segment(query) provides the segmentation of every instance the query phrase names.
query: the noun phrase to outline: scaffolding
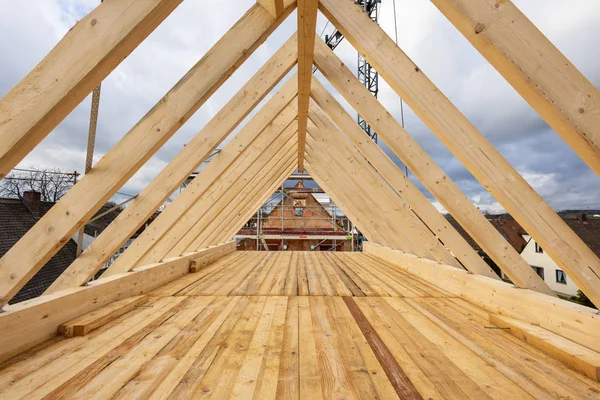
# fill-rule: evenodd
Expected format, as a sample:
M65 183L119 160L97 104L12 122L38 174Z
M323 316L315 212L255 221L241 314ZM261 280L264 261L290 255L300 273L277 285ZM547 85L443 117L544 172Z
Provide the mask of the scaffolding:
M341 211L334 202L330 201L326 204L319 203L318 207L306 205L299 207L293 204L299 199L290 196L290 193L301 193L305 194L324 193L320 188L287 188L283 186L260 208L235 237L238 241L250 239L255 241L255 251L271 251L276 248L283 250L288 250L287 242L301 240L313 241L309 251L325 250L330 251L340 251L348 244L347 251L355 251L359 249L358 234L353 224ZM328 228L302 227L294 227L296 222L309 222L311 221L322 221L327 223ZM276 210L280 210L280 215L274 217L273 213ZM273 227L273 221L281 222L278 227ZM302 209L300 216L296 214L298 209ZM266 221L270 222L269 226L265 227ZM285 204L288 199L290 204ZM308 217L306 213L311 213Z

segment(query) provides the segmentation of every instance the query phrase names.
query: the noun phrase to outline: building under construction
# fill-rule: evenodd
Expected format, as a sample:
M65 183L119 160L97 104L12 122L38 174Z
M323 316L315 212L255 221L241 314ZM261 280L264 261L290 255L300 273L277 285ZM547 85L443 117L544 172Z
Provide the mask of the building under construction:
M282 186L270 201L263 205L234 238L238 241L238 250L291 251L352 251L358 248L358 236L350 221L332 201L321 202L316 199L315 194L325 193L320 189L308 188L300 181L295 186L287 188Z
M320 11L389 86L524 229L595 305L600 307L600 259L374 20L364 0L258 0L122 138L51 208L0 259L0 399L178 399L201 398L226 399L598 399L600 391L600 316L596 309L560 299L398 121L316 33L317 16ZM18 164L161 23L183 0L105 0L77 23L40 63L0 100L0 179ZM510 0L430 0L594 172L600 176L600 93ZM294 12L294 32L272 56L40 296L14 305L7 303L171 137L273 33ZM97 280L90 281L132 235L210 155L215 155ZM417 179L495 263L509 282L492 270L413 182ZM313 201L306 187L286 188L284 184L295 171L309 174L343 214ZM321 244L315 235L313 243L284 236L293 228L308 236L323 226L334 233ZM359 251L309 251L346 247L356 230L366 239ZM410 170L412 180L375 142L374 132ZM247 235L247 250L282 250L296 240L302 251L238 251L236 236ZM279 189L282 199L263 214L261 208ZM355 118L358 113L369 126L369 136ZM338 100L339 95L354 109L351 114ZM487 87L472 95L487 97Z

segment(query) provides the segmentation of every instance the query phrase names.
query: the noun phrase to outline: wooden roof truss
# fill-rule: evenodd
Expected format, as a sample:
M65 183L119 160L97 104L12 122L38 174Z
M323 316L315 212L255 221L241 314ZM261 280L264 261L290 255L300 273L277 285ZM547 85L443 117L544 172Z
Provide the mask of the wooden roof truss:
M45 312L51 316L36 337L11 336L3 358L47 336L58 320L72 318L96 306L168 281L197 261L232 250L231 238L293 170L307 170L372 243L365 250L404 265L413 272L452 286L456 293L484 303L491 301L500 312L514 313L514 289L502 281L404 174L361 129L312 72L313 63L340 95L374 128L389 147L504 272L522 290L519 298L535 307L553 305L554 321L529 310L520 316L583 341L581 328L566 327L575 314L587 329L598 329L598 319L593 313L562 302L438 166L323 42L315 38L317 10L322 12L475 177L527 231L595 304L600 306L600 260L470 122L362 9L348 0L259 0L111 150L0 260L0 305L6 312L0 316L0 330ZM0 178L6 175L179 5L182 0L106 0L79 22L36 67L0 101ZM510 1L480 0L431 0L595 173L600 174L600 93ZM297 7L298 30L150 183L47 291L47 295L23 305L4 306L16 293L192 115ZM101 267L297 64L298 69L220 152L105 273L100 282L84 286Z

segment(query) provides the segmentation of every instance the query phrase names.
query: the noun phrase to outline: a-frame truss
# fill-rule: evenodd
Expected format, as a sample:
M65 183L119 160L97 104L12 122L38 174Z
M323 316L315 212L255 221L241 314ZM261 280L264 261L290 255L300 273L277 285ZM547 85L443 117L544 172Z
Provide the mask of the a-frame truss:
M600 260L483 136L361 8L347 0L301 0L297 2L299 29L264 65L46 292L45 296L25 306L6 306L0 317L0 327L22 326L37 309L49 317L38 331L27 330L29 337L10 335L10 348L0 354L2 359L48 337L57 324L107 302L156 287L186 272L190 263L233 250L231 238L294 169L307 170L372 243L365 251L393 261L426 280L446 280L452 293L517 316L518 301L530 301L536 307L552 304L559 325L529 309L525 318L585 343L583 328L570 326L573 309L553 297L553 292L400 125L323 42L315 38L317 7L342 33L464 165L519 222L595 304L600 306ZM294 0L259 0L169 92L0 260L0 307L4 306L18 291L121 186L182 126L297 6ZM22 82L0 100L0 178L17 164L182 1L173 0L128 1L107 0L83 19ZM444 13L596 173L600 173L598 92L510 1L472 0L431 0ZM392 150L503 271L521 291L517 300L507 298L518 291L502 281L405 175L361 129L312 72L313 63L348 103L373 127ZM109 268L100 280L83 287L112 255L281 81L297 63L297 70L206 167ZM591 327L599 325L590 313L577 309L578 320ZM76 303L71 311L61 309L67 302Z

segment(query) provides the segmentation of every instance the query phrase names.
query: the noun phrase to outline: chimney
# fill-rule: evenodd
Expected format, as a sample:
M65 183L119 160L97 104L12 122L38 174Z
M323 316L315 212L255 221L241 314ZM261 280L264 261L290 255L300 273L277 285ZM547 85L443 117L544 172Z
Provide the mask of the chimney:
M27 191L23 193L23 201L26 206L35 218L40 218L40 211L41 193L36 191Z

